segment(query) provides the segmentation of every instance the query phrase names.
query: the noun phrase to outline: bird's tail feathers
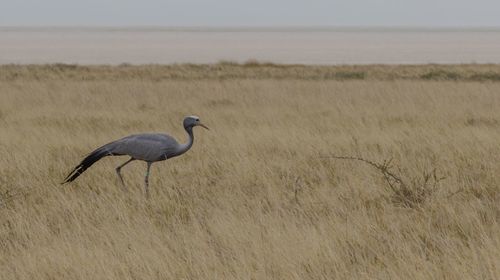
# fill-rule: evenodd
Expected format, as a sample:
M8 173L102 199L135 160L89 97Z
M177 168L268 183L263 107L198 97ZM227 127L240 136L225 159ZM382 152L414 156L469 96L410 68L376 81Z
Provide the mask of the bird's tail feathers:
M64 180L61 184L63 184L68 183L73 181L79 176L87 169L93 164L102 158L109 155L114 155L106 149L106 145L102 147L97 149L84 158L81 163L74 168L71 172Z

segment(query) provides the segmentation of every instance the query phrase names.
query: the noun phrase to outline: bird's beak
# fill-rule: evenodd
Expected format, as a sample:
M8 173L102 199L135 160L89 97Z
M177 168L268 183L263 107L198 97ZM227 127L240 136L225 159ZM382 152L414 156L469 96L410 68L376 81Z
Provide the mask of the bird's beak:
M198 123L198 126L200 126L208 130L210 130L208 127L201 123Z

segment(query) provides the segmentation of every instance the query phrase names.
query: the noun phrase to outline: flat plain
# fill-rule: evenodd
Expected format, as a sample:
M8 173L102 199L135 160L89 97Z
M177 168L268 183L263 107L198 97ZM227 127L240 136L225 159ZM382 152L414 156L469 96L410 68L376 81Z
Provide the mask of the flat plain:
M133 64L213 63L223 60L242 62L251 59L281 63L321 64L325 65L348 64L367 64L382 63L386 64L465 63L500 63L500 28L343 28L321 27L300 28L300 27L263 28L179 27L68 27L0 27L0 64L16 63L21 64L65 63L92 64L119 64L125 62Z
M0 65L0 279L500 279L500 65L343 66L311 66L229 62L210 65L146 65L140 66ZM153 164L150 182L151 200L144 198L143 179L146 163L134 162L122 169L129 191L122 192L114 168L128 158L112 157L102 159L71 184L59 185L63 178L87 154L96 147L129 134L144 132L168 132L183 143L187 138L181 124L184 116L197 114L211 130L195 129L195 146L181 157ZM360 160L337 159L333 156L364 158L378 166Z

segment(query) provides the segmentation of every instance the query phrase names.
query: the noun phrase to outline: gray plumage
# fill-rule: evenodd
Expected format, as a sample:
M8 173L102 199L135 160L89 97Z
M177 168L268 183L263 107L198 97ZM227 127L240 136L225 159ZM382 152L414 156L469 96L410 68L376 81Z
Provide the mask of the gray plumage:
M190 149L193 144L194 139L193 130L194 126L200 126L209 129L201 123L198 117L194 116L189 116L184 119L183 125L189 137L188 142L184 144L180 144L172 137L166 134L160 134L152 133L131 135L107 144L97 149L84 158L80 164L74 168L70 174L65 179L63 184L74 180L93 164L105 156L116 156L127 155L131 157L130 159L115 169L123 187L126 188L120 171L122 167L135 160L141 160L147 162L147 169L145 179L145 187L146 195L149 196L148 184L150 166L154 162L161 161L181 155Z

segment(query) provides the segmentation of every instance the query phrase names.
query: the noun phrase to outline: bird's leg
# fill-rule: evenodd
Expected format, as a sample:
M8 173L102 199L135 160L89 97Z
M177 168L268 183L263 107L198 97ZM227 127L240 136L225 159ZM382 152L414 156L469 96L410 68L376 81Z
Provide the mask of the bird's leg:
M122 167L123 167L132 161L136 159L132 158L130 158L129 160L119 166L115 169L118 176L120 180L122 187L122 188L125 192L127 189L124 183L124 181L122 177L121 172L120 172Z
M145 186L146 198L150 199L149 198L150 196L149 193L149 180L150 168L152 164L152 162L147 162L147 168L145 178Z

